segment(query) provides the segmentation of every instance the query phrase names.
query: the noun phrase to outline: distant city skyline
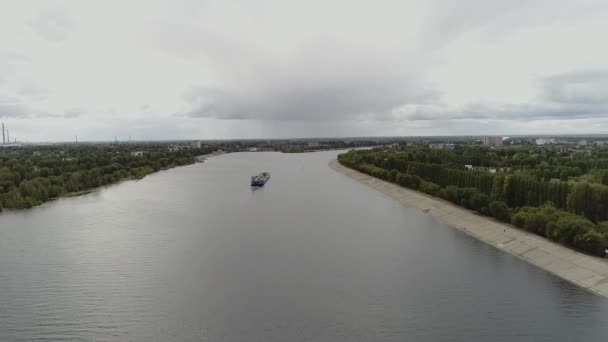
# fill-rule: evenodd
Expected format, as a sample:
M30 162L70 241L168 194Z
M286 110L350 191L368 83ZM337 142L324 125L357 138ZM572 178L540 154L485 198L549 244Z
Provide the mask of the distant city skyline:
M292 2L269 0L261 2L239 1L107 1L94 3L65 0L46 2L26 0L0 3L0 118L19 141L74 141L77 134L80 141L136 140L338 137L361 136L518 135L600 134L608 132L608 49L602 41L608 29L608 4L604 1L541 0L524 2L468 0L455 2L414 0L369 2L335 1Z

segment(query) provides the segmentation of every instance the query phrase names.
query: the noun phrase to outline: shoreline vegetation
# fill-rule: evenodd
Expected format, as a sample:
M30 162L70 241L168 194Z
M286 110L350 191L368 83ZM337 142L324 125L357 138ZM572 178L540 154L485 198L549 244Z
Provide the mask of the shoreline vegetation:
M40 146L33 148L6 149L0 153L0 209L27 209L58 198L82 196L104 186L115 184L124 181L141 179L150 174L159 171L203 161L198 158L205 157L217 149L209 147L177 148L153 144L131 144L127 145L80 145L58 146Z
M335 149L353 148L381 144L383 140L351 139L292 139L288 140L235 140L213 141L183 141L120 143L72 143L37 145L33 144L22 144L0 145L0 213L3 209L28 209L58 198L79 196L90 192L103 186L114 184L122 181L141 179L147 175L162 170L203 162L210 156L233 152L257 152L268 151L288 153L308 152Z
M49 199L50 200L48 201L53 200L60 198L64 198L75 197L91 193L96 189L100 188L101 186L97 188L84 190L73 192L63 194L58 197ZM106 184L106 185L110 185L115 183L111 183L110 184ZM121 182L119 181L118 181L116 182Z
M596 155L583 155L571 157L562 157L552 149L516 148L493 149L471 146L461 146L454 150L434 150L420 145L402 148L377 148L366 150L352 150L338 156L338 161L343 165L371 176L437 197L478 213L510 224L573 249L595 256L605 256L608 245L608 185L608 151L598 150ZM491 166L472 166L491 162Z
M486 243L515 256L572 283L604 297L608 297L608 261L598 257L584 254L539 236L490 217L484 216L440 198L415 190L360 172L341 163L337 160L331 160L328 165L334 170L354 180L382 193L406 206L420 209L437 220L461 231Z

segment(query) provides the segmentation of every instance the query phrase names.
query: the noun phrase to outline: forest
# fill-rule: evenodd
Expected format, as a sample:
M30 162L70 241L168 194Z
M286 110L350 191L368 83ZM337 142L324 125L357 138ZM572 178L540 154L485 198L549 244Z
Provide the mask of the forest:
M608 149L602 147L577 151L568 151L554 147L510 147L490 148L473 145L462 145L453 150L433 149L419 145L403 147L381 147L365 150L352 150L337 157L341 164L367 174L444 199L479 213L513 225L583 252L594 255L603 255L608 245Z
M77 195L101 186L129 179L140 179L149 174L160 170L195 163L195 156L212 152L215 149L210 147L170 150L166 144L137 144L79 145L38 146L0 149L0 209L5 208L19 209L32 207L58 197Z

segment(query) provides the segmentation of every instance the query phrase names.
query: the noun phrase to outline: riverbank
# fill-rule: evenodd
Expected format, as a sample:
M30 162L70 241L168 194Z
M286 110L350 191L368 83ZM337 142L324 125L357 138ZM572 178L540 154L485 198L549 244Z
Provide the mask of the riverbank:
M28 207L17 208L5 207L0 207L0 214L4 211L10 211L29 210L42 205L49 202L64 198L78 197L96 192L108 187L114 186L124 182L141 180L142 179L149 175L168 170L178 167L192 165L199 162L199 161L195 159L195 162L188 164L179 165L175 165L170 167L164 167L158 170L143 173L137 176L131 176L123 178L98 186L82 190L72 192L68 192L60 195L56 197L52 197L44 201ZM204 160L200 162L206 161Z
M103 189L108 187L117 185L124 182L140 180L148 176L162 171L166 171L174 168L186 166L193 165L197 163L202 163L206 162L209 158L220 155L228 153L223 151L220 153L214 152L214 153L199 155L195 156L195 162L190 164L179 165L175 165L170 167L164 167L158 170L142 175L142 177L129 177L117 180L117 181L93 188L75 192L67 193L55 198L50 199L50 201L62 198L72 197L76 197L92 193ZM31 209L30 207L25 209Z
M567 248L539 236L527 233L512 226L475 213L446 201L372 177L341 165L337 160L331 160L329 166L334 170L374 189L381 192L407 206L421 209L441 222L460 230L476 238L541 268L563 279L603 296L608 297L608 261L603 259L583 254Z

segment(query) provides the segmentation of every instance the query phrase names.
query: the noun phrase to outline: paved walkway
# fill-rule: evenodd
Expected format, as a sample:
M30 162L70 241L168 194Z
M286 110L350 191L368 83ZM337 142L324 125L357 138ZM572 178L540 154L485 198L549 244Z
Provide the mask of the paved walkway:
M608 297L608 260L583 254L565 247L539 236L525 232L510 225L485 217L441 199L413 190L401 187L395 184L378 179L343 166L333 159L328 165L333 169L385 194L407 206L421 209L442 222L465 232L497 248L512 254L564 279L600 295Z

